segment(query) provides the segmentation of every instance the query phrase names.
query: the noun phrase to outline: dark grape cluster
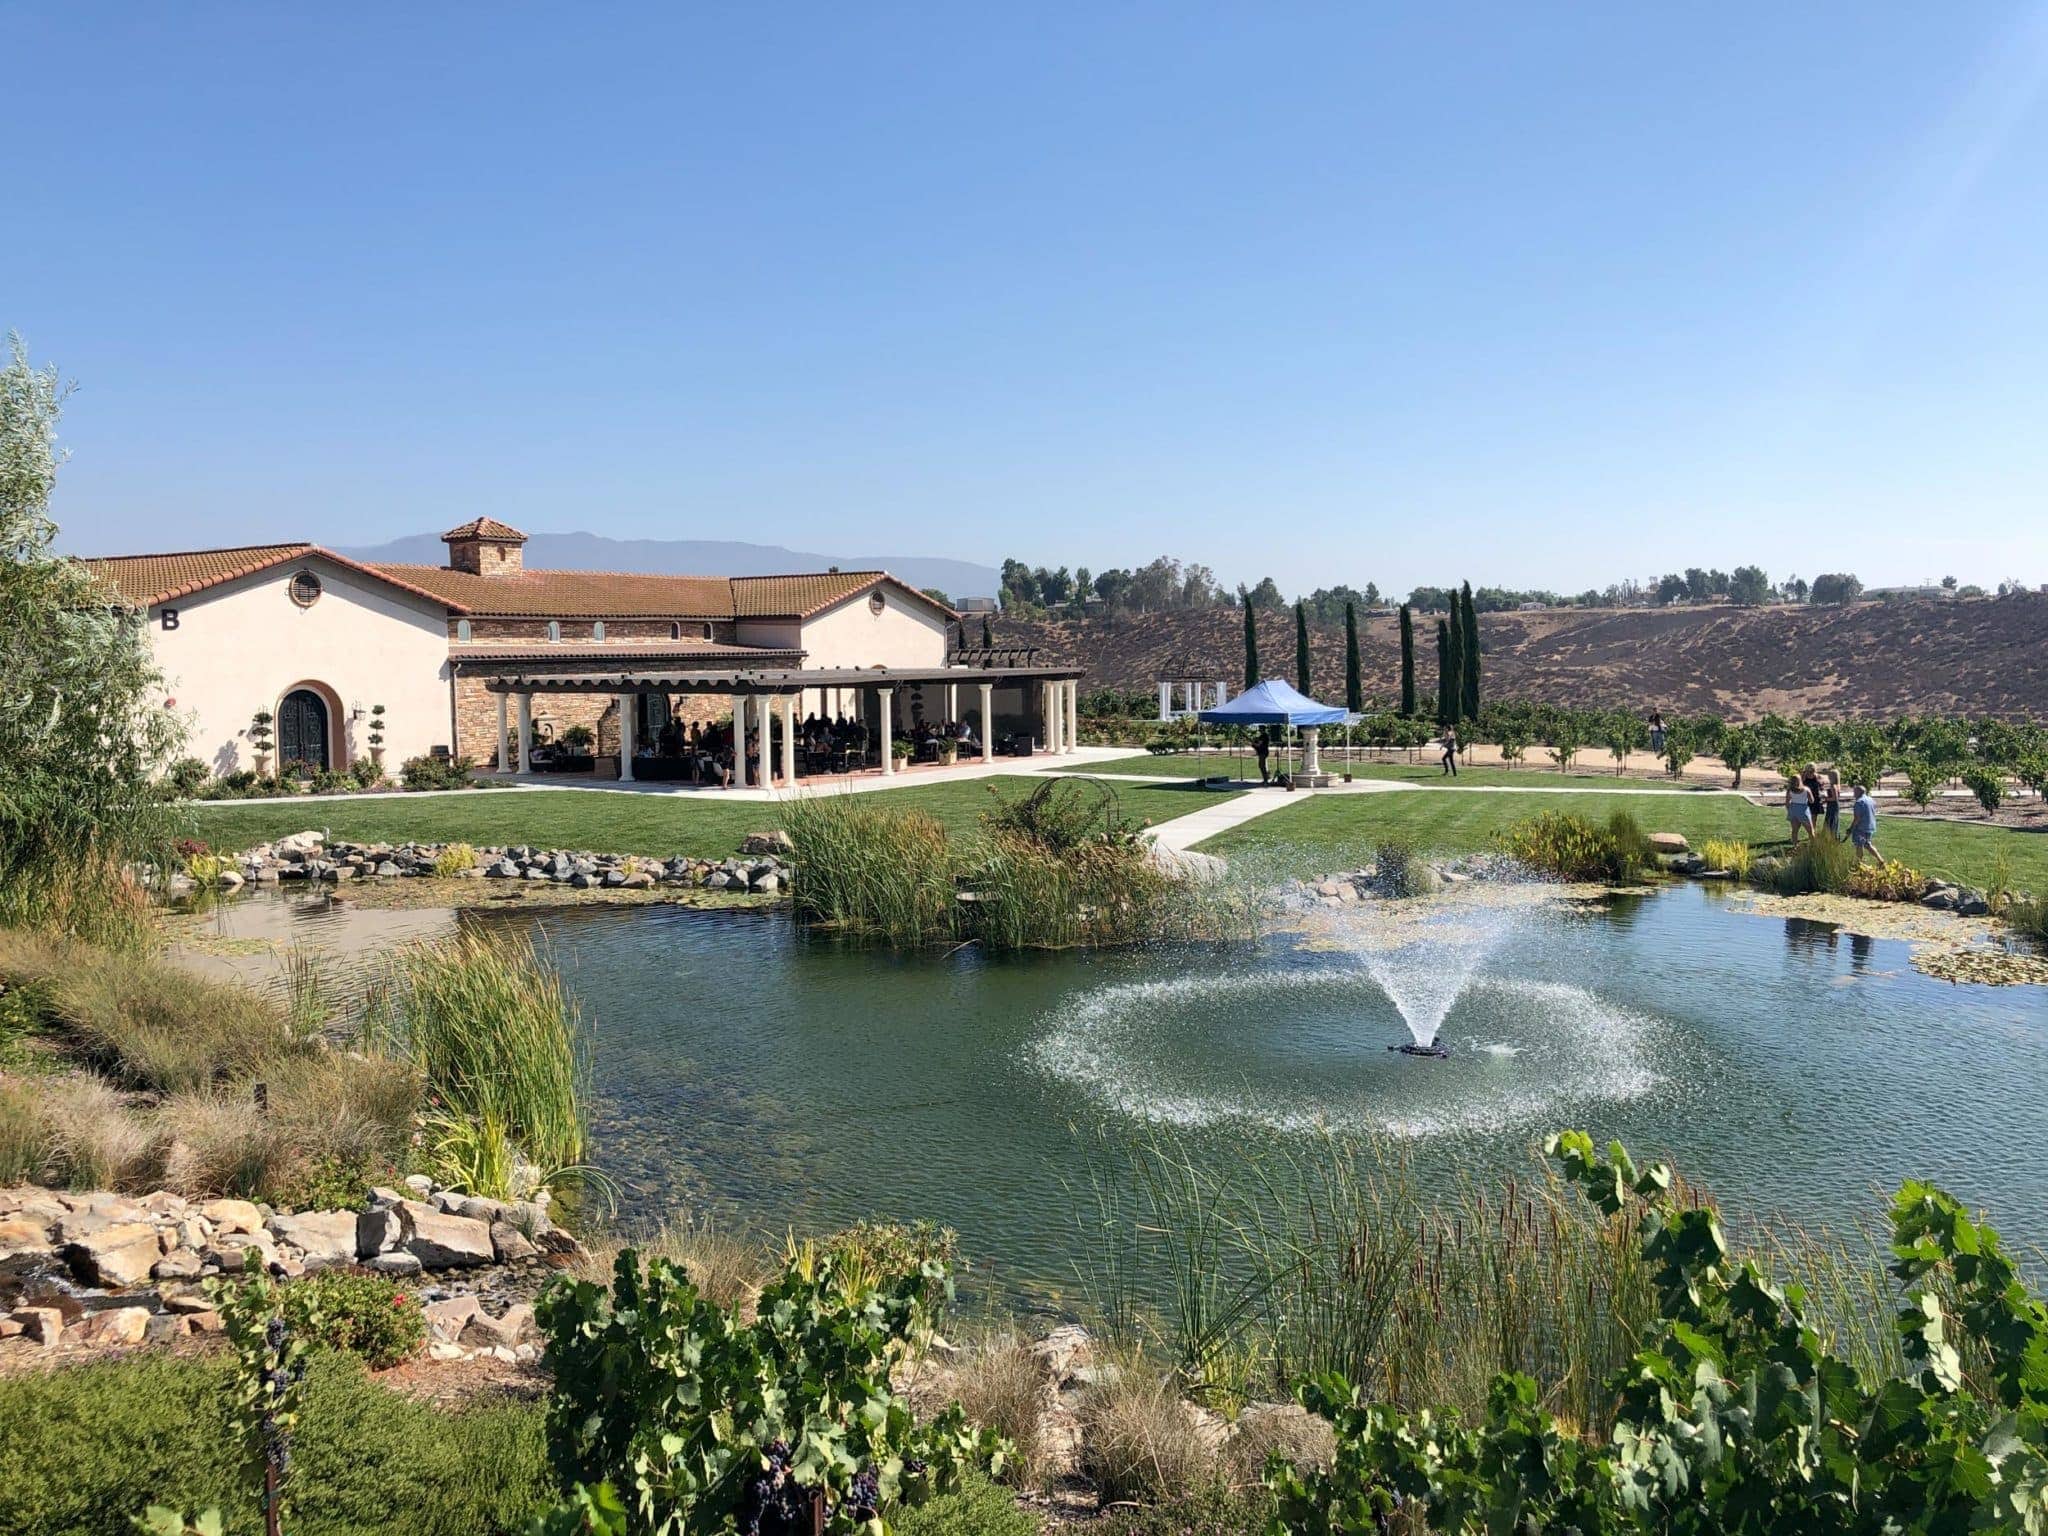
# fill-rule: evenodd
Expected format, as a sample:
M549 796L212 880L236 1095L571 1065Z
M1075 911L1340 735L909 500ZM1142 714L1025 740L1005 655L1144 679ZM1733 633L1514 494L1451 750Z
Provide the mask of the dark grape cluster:
M738 1536L811 1536L813 1501L810 1492L798 1485L791 1470L792 1450L787 1441L777 1440L767 1447L762 1471L749 1485L744 1503L737 1513Z
M840 1507L844 1513L856 1522L870 1521L878 1517L880 1498L878 1481L873 1471L864 1469L853 1477Z

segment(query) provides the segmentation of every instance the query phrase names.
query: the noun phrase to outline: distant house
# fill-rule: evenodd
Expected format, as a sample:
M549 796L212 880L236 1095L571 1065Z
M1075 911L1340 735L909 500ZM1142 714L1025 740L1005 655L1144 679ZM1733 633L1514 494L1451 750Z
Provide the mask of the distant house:
M957 611L964 615L996 614L1000 612L1000 606L996 598L990 597L964 597L956 600L954 604Z
M1944 599L1954 595L1940 585L1923 585L1865 588L1860 595L1866 600L1889 601L1920 599Z

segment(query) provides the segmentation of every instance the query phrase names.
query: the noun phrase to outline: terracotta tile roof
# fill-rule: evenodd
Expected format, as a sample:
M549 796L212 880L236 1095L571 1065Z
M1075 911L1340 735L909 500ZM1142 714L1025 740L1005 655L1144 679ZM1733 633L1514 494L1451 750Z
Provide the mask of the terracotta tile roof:
M446 532L441 537L444 542L472 539L481 539L523 543L527 541L527 535L491 517L480 517Z
M458 612L512 617L607 618L653 617L681 619L806 618L884 582L929 603L930 598L881 571L859 571L729 578L562 570L528 570L487 576L430 565L393 563L363 564L308 542L93 559L81 562L108 583L123 600L142 606L159 604L228 581L311 556L381 579ZM471 525L490 537L505 526L481 518Z
M953 611L883 571L840 572L731 578L735 617L808 617L879 584L889 584L957 618Z
M435 593L450 604L479 614L525 617L642 617L720 619L734 616L730 582L724 578L532 569L486 576L426 565L384 564L375 568L396 579Z
M340 566L401 587L418 596L445 602L439 595L380 568L368 566L306 541L283 544L169 553L82 559L80 563L112 588L121 600L139 607L155 606L224 583L313 556Z

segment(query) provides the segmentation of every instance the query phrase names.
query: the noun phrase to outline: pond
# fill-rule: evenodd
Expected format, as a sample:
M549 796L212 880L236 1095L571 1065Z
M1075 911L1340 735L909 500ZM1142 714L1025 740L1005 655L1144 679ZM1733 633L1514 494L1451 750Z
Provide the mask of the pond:
M2048 988L1956 985L1915 972L1908 945L1735 910L1710 886L1680 886L1635 898L1352 908L1234 950L1187 949L991 960L973 950L908 957L809 937L782 911L588 907L464 914L464 919L538 930L570 978L595 1030L596 1161L620 1183L629 1221L682 1209L729 1226L815 1233L862 1217L929 1218L959 1229L966 1251L1019 1289L1057 1291L1069 1280L1090 1136L1171 1128L1204 1156L1225 1159L1332 1130L1402 1145L1423 1178L1526 1170L1543 1134L1569 1124L1673 1160L1740 1217L1779 1211L1813 1224L1871 1213L1904 1176L1930 1177L1984 1208L2012 1241L2048 1243ZM235 932L293 931L310 940L399 919L410 936L453 918L241 903L227 921ZM1447 1061L1393 1053L1440 1017Z

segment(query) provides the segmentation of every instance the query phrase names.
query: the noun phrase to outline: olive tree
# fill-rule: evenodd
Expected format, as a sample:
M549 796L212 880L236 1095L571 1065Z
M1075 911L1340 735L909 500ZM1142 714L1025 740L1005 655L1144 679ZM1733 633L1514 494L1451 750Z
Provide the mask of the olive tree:
M170 813L152 780L183 739L183 723L168 709L139 617L118 603L81 564L56 554L49 501L62 458L56 431L66 390L54 370L31 367L23 341L10 334L6 365L0 368L0 923L44 922L102 939L126 932L134 914L124 870L132 861L158 859L169 842Z

